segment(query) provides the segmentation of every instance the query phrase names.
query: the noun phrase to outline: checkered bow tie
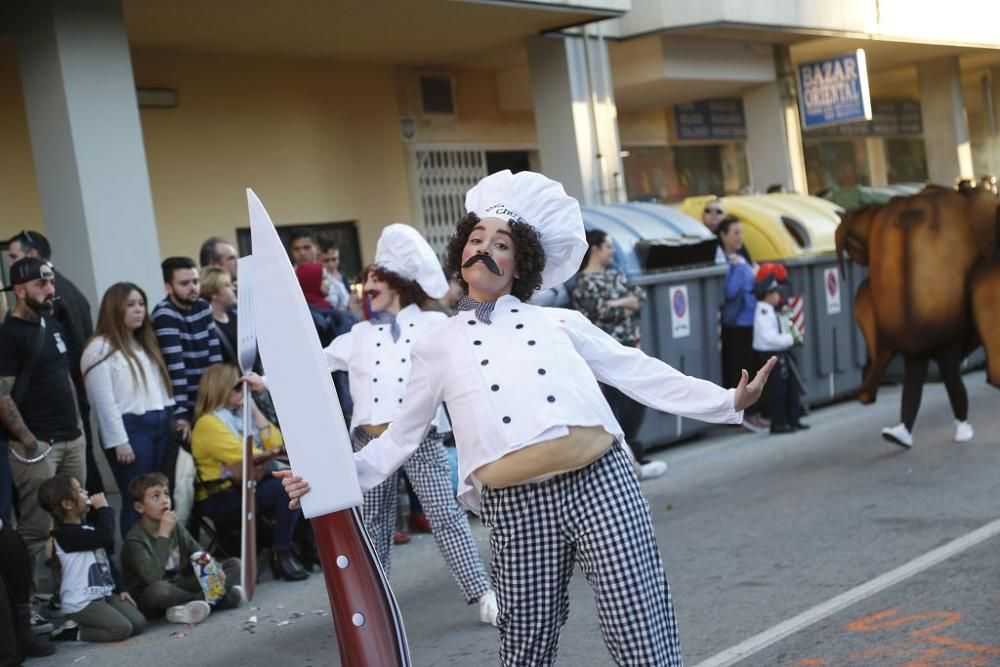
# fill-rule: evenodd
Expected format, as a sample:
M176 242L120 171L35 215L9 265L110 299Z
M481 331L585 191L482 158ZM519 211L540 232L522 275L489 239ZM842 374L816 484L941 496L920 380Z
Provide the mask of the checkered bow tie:
M496 301L482 303L466 295L462 295L456 304L457 309L461 311L474 311L476 319L485 324L490 325L491 321L490 317L496 305Z

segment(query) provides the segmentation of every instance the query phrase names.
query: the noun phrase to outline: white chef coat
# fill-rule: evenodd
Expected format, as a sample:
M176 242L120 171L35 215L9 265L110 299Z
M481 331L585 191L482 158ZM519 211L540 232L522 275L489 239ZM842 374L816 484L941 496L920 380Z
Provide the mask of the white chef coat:
M411 304L397 314L396 321L400 329L400 338L393 341L390 325L366 321L355 324L350 331L335 338L324 350L330 371L347 371L353 405L351 430L359 426L391 423L403 402L411 371L411 349L422 334L435 325L439 325L447 320L447 316L439 312L421 310L417 305ZM429 423L442 432L451 431L450 426L442 408L433 421L424 424L425 430Z
M617 439L624 436L599 388L598 380L613 385L639 402L670 413L717 423L741 423L742 411L734 411L734 392L706 381L686 376L635 348L623 346L576 311L531 306L508 294L497 301L488 326L477 320L472 312L461 312L428 330L413 347L410 381L402 407L387 431L355 455L361 489L373 488L398 468L420 443L420 436L443 400L448 406L459 457L459 498L469 509L478 510L480 500L471 480L473 471L521 448L567 435L569 426L601 426Z

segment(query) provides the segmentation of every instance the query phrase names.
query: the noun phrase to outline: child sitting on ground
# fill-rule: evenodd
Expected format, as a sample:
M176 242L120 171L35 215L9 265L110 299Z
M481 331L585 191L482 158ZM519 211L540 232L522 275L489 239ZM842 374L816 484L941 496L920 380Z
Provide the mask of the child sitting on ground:
M766 399L770 407L770 434L783 434L808 429L808 425L800 421L801 409L798 386L795 380L795 360L791 353L792 346L801 341L796 339L798 332L777 310L782 300L781 285L775 276L762 270L755 286L755 293L758 299L753 328L753 348L761 360L775 355L778 359L766 389Z
M114 548L115 516L102 493L89 498L87 492L73 476L61 474L43 482L38 491L40 505L53 516L55 522L54 539L54 551L58 557L62 573L60 590L62 609L67 616L79 625L78 640L90 642L117 642L144 631L147 622L127 592L117 593L108 554ZM91 506L97 511L97 525L90 525L82 522Z
M122 563L126 587L138 602L139 608L149 616L157 616L166 612L166 620L172 623L193 624L202 622L210 614L211 606L205 600L199 579L193 571L190 556L202 548L178 520L176 514L172 511L167 478L159 473L147 473L137 477L129 484L129 495L140 520L127 534L122 551ZM237 607L242 603L242 591L240 585L240 562L238 558L230 558L220 563L226 578L226 594L215 606L218 610Z

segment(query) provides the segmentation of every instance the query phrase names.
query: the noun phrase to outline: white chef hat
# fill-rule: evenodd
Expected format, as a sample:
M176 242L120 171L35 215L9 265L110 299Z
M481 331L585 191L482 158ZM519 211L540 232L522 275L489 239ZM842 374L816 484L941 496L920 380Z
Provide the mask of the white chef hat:
M526 223L538 232L545 257L545 268L542 274L542 289L554 287L564 282L577 272L588 248L580 207L576 199L566 194L562 185L538 173L525 171L513 175L508 169L490 175L479 181L466 195L465 207L468 212L474 213L480 218L498 218Z
M449 286L438 258L427 242L417 230L407 224L393 223L384 228L377 243L374 265L396 274L405 279L417 282L427 295L435 299L443 297L448 290Z

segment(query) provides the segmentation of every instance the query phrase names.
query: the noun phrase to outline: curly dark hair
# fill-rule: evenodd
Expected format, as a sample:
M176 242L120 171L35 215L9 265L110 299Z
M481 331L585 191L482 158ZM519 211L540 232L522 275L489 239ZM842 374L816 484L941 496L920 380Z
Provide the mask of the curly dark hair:
M538 232L526 222L511 220L509 222L514 245L514 254L516 270L519 276L514 279L510 293L521 301L527 301L540 286L542 273L545 267L545 256ZM476 214L469 212L459 221L455 232L448 243L444 268L448 275L458 280L464 292L468 293L468 285L461 275L462 253L473 230L480 220Z
M398 274L375 265L368 265L362 270L359 280L363 285L370 274L389 285L389 287L398 293L400 298L400 307L404 308L412 304L420 306L431 299L417 282L404 278Z

